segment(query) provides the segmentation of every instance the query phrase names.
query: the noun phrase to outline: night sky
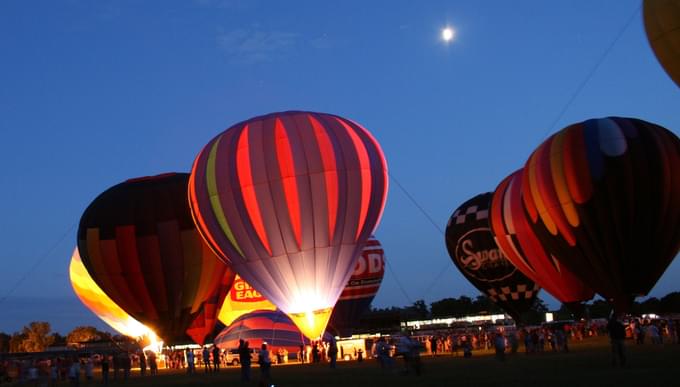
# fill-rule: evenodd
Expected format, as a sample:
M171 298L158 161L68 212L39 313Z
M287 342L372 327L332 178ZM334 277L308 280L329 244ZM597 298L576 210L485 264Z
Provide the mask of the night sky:
M680 129L680 92L659 64L646 41L639 0L581 1L334 1L79 1L30 1L0 1L0 222L0 331L14 332L33 320L46 320L64 334L77 325L92 324L104 327L74 296L68 278L68 265L76 240L77 225L83 211L100 192L128 178L174 171L188 172L197 153L215 135L235 123L257 115L286 110L307 110L333 113L355 120L371 131L383 147L391 177L386 209L376 236L382 243L390 266L373 306L404 306L422 298L428 303L447 297L479 294L458 272L447 255L442 232L453 209L474 195L494 189L501 179L523 165L532 150L550 134L571 123L613 115L636 117L662 125L677 133ZM680 264L676 259L652 291L654 297L678 290ZM448 25L456 30L455 40L445 43L440 31ZM560 305L545 293L542 298L552 307Z

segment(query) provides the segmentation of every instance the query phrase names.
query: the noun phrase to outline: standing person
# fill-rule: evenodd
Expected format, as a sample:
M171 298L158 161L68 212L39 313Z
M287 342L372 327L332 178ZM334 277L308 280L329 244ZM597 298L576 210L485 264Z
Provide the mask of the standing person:
M299 352L297 354L298 358L298 362L303 363L305 363L305 349L304 345L301 344L299 348Z
M612 350L612 365L617 367L617 361L622 367L626 367L626 360L624 344L625 336L625 327L621 322L617 320L616 315L613 313L607 325L607 329L609 333Z
M417 376L421 376L422 368L420 356L420 351L422 347L421 343L417 341L410 337L410 346L409 350L411 363Z
M124 380L128 380L129 376L130 378L131 366L132 366L131 361L130 353L126 352L122 354L122 358L123 372Z
M85 372L86 380L88 381L92 381L93 379L93 374L94 362L92 358L90 357L85 360Z
M101 363L101 367L102 379L104 386L108 386L109 372L109 356L107 355L103 355Z
M437 348L438 342L437 337L433 335L430 339L430 346L431 352L433 356L437 356Z
M250 381L251 357L249 345L248 341L244 341L243 339L240 339L239 342L238 352L239 356L239 360L241 367L241 381L246 382Z
M518 338L517 333L516 331L511 331L509 334L509 341L508 339L511 348L511 352L513 355L517 353L519 346L519 342Z
M397 342L397 349L396 347L397 356L402 356L404 361L404 373L408 373L411 366L411 341L409 337L405 334L401 336Z
M191 348L187 348L186 351L187 372L189 374L194 374L195 372L195 362L194 364L195 359L193 350Z
M145 354L143 350L142 349L139 353L140 374L140 376L144 377L146 372L147 366L147 360Z
M71 365L69 369L69 378L71 385L72 386L77 387L79 386L80 370L80 363L78 358L74 357Z
M37 386L38 380L38 370L37 361L33 360L30 365L27 372L28 374L28 380L30 384Z
M328 352L328 356L330 360L330 368L335 369L337 360L338 350L337 344L334 338L330 341Z
M203 350L202 351L202 358L204 365L204 372L207 373L211 372L210 361L210 351L207 346L204 346Z
M119 371L121 367L120 357L118 353L114 353L112 357L113 367L113 379L114 381L118 379Z
M215 373L219 372L220 362L221 364L220 353L220 349L215 345L213 345L212 349L213 369Z
M262 343L261 350L260 349L258 362L259 362L261 374L261 384L270 385L271 376L270 374L271 364L270 351L269 351L266 343Z
M312 351L312 362L315 363L319 363L320 361L320 351L318 345L318 343L314 343L314 345Z
M502 330L498 330L495 335L494 342L496 357L498 360L503 361L505 360L505 338Z
M148 361L151 375L153 376L157 375L158 368L157 364L157 360L156 353L152 351L151 350L148 357Z
M655 322L650 322L647 327L647 332L650 338L652 344L662 344L659 330Z
M376 347L376 351L378 359L381 369L383 369L387 368L388 362L387 358L388 356L388 351L387 344L384 337L380 337L377 343Z
M58 381L58 364L57 359L53 359L50 363L50 372L51 386L56 386Z

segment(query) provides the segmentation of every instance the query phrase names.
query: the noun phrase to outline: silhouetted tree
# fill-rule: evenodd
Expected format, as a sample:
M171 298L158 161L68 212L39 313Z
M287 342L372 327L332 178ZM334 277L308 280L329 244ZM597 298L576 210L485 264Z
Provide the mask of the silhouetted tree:
M0 332L0 353L6 353L10 351L10 344L11 336L3 332Z
M545 319L545 313L548 312L548 309L544 302L540 298L536 298L530 309L526 312L522 313L520 317L521 320L520 323L531 325L541 324Z
M9 343L10 347L10 352L13 353L22 352L26 352L23 348L23 343L26 337L27 336L22 333L18 332L15 332L12 336Z
M75 328L70 332L66 335L66 340L68 344L83 343L102 340L106 335L99 331L95 327L89 326L80 326Z
M661 298L659 306L659 313L680 313L680 292L672 292Z
M67 342L66 341L66 337L63 336L57 332L55 332L51 334L52 338L52 344L50 345L57 346L66 346Z
M24 327L22 331L24 338L21 347L22 351L27 352L42 352L54 341L54 337L50 335L51 331L50 323L46 322L31 322L29 325Z
M430 307L431 313L433 318L439 318L455 316L459 313L457 306L457 299L453 298L446 298L441 300L430 303Z
M412 305L401 310L402 320L426 319L429 318L429 311L427 305L424 300L416 300Z
M473 303L474 312L481 314L485 313L488 314L499 314L504 312L500 306L494 302L487 296L483 294L478 295Z
M651 297L640 303L634 303L633 308L633 313L636 314L660 313L660 309L661 303L659 299L655 297Z
M599 318L608 318L613 308L611 304L607 301L603 300L595 300L591 303L586 304L587 313L588 317L592 319Z

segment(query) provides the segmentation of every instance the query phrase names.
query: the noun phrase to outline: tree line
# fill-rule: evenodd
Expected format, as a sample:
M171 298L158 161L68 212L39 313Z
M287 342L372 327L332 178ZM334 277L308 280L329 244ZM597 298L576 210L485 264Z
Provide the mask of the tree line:
M367 331L379 331L387 329L399 330L401 321L457 317L484 314L500 314L504 311L483 294L473 298L464 295L457 298L447 298L433 302L428 306L424 300L418 300L405 307L372 308L360 319L360 329ZM80 326L75 328L65 336L52 331L49 322L36 321L30 323L20 331L10 334L0 332L0 353L41 352L51 346L66 346L81 343L101 341L126 341L123 336L107 333L90 326ZM672 292L661 298L651 297L641 302L634 302L631 313L635 315L654 313L661 314L680 313L680 292ZM557 311L553 311L555 320L563 320L577 318L607 318L612 310L611 304L604 300L595 300L585 304L580 316L576 316L573 309L563 304ZM537 298L531 309L521 317L526 324L538 324L544 321L544 314L550 310L540 298Z
M500 314L505 312L485 295L479 295L475 299L464 295L457 298L447 298L433 302L429 306L422 300L418 300L410 305L403 307L373 308L362 317L361 326L366 328L370 331L377 331L385 329L399 329L400 321L415 320L422 320L486 314ZM554 319L559 320L586 318L608 318L614 306L605 300L597 299L586 303L579 309L562 304L558 310L553 311ZM680 313L680 292L672 292L661 298L651 297L641 302L634 302L630 314L637 315L655 313L659 314ZM539 324L544 321L545 313L550 310L541 299L537 297L530 310L521 316L523 322L530 325Z
M23 327L21 331L9 334L0 331L0 353L42 352L51 346L58 346L65 347L71 345L76 345L80 343L113 340L119 339L118 335L112 335L106 332L100 331L93 327L89 326L80 326L75 328L65 336L63 336L57 332L52 332L49 322L39 321L34 321Z

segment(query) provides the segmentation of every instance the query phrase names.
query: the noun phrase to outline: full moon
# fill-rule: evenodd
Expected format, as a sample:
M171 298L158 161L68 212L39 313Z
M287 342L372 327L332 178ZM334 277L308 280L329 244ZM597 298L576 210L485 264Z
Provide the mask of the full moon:
M452 28L448 27L447 27L443 29L441 34L442 38L445 42L449 42L454 39L455 32Z

